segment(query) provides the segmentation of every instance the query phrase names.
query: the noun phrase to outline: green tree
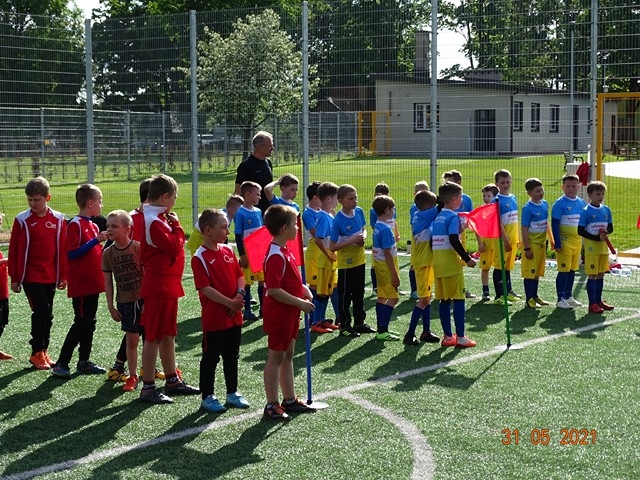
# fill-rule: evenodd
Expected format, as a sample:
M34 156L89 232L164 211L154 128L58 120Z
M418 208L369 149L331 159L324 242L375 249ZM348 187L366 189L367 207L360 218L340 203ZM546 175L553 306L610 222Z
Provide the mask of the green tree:
M249 149L249 141L255 129L270 117L283 118L302 109L302 54L288 34L280 28L280 17L268 8L261 13L247 15L245 20L239 19L233 25L233 31L226 38L206 28L204 40L198 43L199 66L197 72L200 110L207 113L208 126L221 125L238 128L242 133L246 153Z
M0 0L0 37L2 41L2 54L3 60L0 64L0 103L3 107L12 106L49 106L54 105L75 106L84 81L84 29L81 10L75 8L69 9L66 0Z

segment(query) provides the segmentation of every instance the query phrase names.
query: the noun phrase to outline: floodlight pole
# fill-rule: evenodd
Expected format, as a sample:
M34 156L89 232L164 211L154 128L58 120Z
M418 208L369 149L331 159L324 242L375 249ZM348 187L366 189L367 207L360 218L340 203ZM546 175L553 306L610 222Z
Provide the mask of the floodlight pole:
M438 96L437 91L437 43L438 13L438 0L431 0L431 54L430 77L431 89L430 94L431 109L429 126L431 135L430 174L430 183L432 190L437 183L437 136L438 120L437 116L438 112L437 105Z

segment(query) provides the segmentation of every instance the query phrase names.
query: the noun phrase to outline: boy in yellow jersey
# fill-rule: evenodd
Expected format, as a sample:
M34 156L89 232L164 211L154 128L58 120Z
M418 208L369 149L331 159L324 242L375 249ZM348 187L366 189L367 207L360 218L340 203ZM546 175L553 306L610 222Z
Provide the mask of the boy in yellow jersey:
M525 188L530 199L522 209L522 248L521 273L523 278L526 298L526 307L537 309L550 304L539 297L538 290L539 278L545 274L547 236L550 240L553 249L553 240L548 219L548 205L544 198L544 189L541 181L536 178L530 178L525 183Z
M426 190L417 193L414 198L416 209L411 221L413 241L413 246L411 254L417 285L417 293L419 298L413 310L408 330L403 339L404 345L419 345L420 341L432 343L437 343L440 339L430 331L431 307L431 296L434 279L432 266L433 258L431 244L431 224L438 214L438 210L436 206L437 198L433 192ZM417 326L421 318L423 323L423 330L419 342L415 335Z
M493 280L496 294L495 304L504 305L504 289L506 288L508 304L519 299L521 297L515 293L512 288L510 273L515 263L516 253L519 242L518 204L515 196L510 191L512 180L511 174L508 170L502 169L495 172L494 177L495 183L498 188L499 192L493 202L499 202L499 207L501 222L501 234L503 239L504 251L504 265L506 281L506 286L502 282L502 275L500 253L499 249L495 250Z
M462 202L462 186L452 182L446 182L438 188L439 199L443 202L444 207L433 222L431 227L436 300L439 299L439 312L444 335L441 344L444 347L454 346L458 348L467 348L476 346L476 342L465 336L465 297L463 268L460 259L469 267L475 267L475 262L468 254L460 242L460 219L455 211L459 208ZM455 327L456 332L453 334L450 320L452 302Z
M365 269L365 254L364 243L367 235L366 228L366 222L363 210L357 204L357 191L352 185L344 184L337 189L337 198L343 207L336 214L333 221L330 242L330 250L337 252L338 270L338 287L340 298L341 335L348 337L359 337L361 333L373 333L377 332L364 322L366 315L364 308ZM353 303L353 328L350 308Z
M491 300L489 288L489 272L493 265L495 254L495 243L494 239L479 237L481 236L476 235L480 255L479 259L481 271L482 293L482 300L487 301ZM484 204L490 204L499 192L498 188L495 184L491 183L484 186L482 190L483 200Z
M554 239L558 271L556 279L556 287L558 300L556 306L561 309L570 309L583 305L573 298L573 289L575 274L579 267L582 239L578 233L578 226L581 212L586 205L583 199L577 196L580 183L578 176L573 174L565 174L562 180L562 188L564 195L554 202L552 209L552 230Z
M410 263L409 278L411 291L410 298L416 300L418 299L417 285L414 267L413 264L413 250L411 250L410 255ZM429 186L427 182L422 180L415 183L414 188L414 196L421 191L429 191ZM414 215L417 210L415 203L410 207L409 217L410 225ZM414 240L412 235L411 242L415 241Z

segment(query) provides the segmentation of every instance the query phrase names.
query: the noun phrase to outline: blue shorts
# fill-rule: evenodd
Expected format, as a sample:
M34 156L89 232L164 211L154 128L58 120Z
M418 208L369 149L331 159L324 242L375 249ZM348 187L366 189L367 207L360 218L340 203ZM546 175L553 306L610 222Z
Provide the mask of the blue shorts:
M142 298L137 301L125 303L117 303L117 310L122 314L121 327L122 331L129 333L141 334L142 328L139 323L143 302Z

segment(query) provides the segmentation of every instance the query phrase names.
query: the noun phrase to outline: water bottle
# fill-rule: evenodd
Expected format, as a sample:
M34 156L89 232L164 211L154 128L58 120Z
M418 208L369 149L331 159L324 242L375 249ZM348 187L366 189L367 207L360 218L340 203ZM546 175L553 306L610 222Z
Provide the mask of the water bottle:
M407 240L406 246L406 250L407 254L411 254L411 250L412 244L411 240Z
M557 264L558 263L554 260L547 260L546 262L546 266L552 268L556 268Z

